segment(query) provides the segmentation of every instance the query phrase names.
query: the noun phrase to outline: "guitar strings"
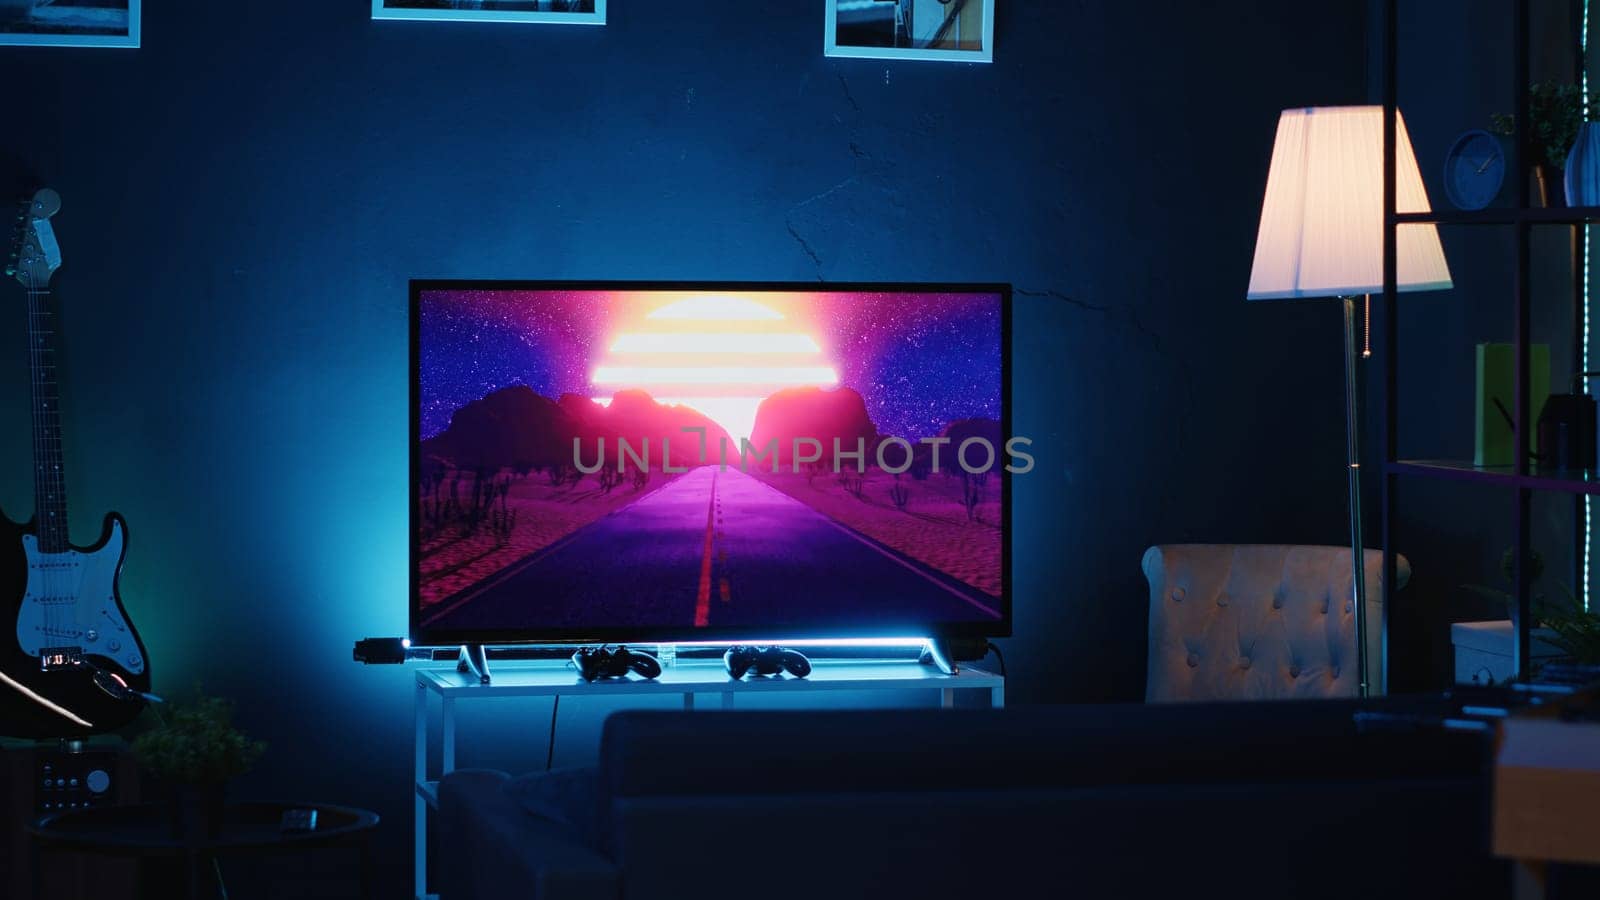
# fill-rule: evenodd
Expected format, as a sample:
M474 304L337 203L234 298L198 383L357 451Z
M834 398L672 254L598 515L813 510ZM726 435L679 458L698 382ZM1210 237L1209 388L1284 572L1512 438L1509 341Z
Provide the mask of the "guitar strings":
M69 626L76 622L75 610L70 622L62 600L69 585L70 575L55 562L42 557L60 555L65 549L66 524L60 512L64 505L60 501L64 486L60 467L59 406L53 412L50 405L59 398L51 396L55 368L50 309L47 304L48 288L39 288L38 259L32 259L29 266L30 355L33 363L30 374L34 392L36 525L37 549L40 556L38 574L42 595L35 598L43 605L46 646L64 646L74 637Z
M36 276L31 255L26 261L28 276L28 305L29 327L26 332L29 345L31 406L34 473L36 531L38 543L36 549L42 551L43 535L42 507L40 489L42 485L43 448L42 437L43 429L38 400L40 391L40 375L37 330L37 291L34 285ZM34 597L35 603L43 604L43 616L47 630L52 627L47 599L41 594ZM29 578L38 585L41 592L49 590L43 582L46 573L41 569L34 569L37 579Z
M46 447L46 421L42 407L44 392L44 340L41 334L41 292L37 287L36 261L29 259L28 315L30 327L27 331L29 341L34 449L35 479L36 553L42 558L50 543L47 494ZM51 603L55 592L52 571L40 559L35 562L39 592L33 599L42 606L46 644L53 644L59 618Z

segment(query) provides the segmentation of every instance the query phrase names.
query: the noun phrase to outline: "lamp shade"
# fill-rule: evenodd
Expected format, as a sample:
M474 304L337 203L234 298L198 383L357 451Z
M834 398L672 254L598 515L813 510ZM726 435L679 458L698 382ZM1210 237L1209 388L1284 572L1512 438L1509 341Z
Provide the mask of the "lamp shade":
M1350 296L1383 291L1383 106L1350 106L1288 109L1281 114L1275 140L1247 297L1251 299ZM1453 286L1435 225L1406 223L1397 229L1397 283L1400 291L1446 290ZM1404 122L1396 112L1396 211L1425 213L1431 209Z

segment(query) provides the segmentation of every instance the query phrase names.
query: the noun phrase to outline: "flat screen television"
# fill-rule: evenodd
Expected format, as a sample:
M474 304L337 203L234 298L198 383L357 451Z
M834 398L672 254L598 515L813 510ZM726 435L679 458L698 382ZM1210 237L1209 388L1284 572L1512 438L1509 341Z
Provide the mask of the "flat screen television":
M411 284L411 640L418 645L792 640L879 637L977 638L1010 634L1011 471L1025 471L1032 458L1010 439L1010 287L1002 285L416 281Z

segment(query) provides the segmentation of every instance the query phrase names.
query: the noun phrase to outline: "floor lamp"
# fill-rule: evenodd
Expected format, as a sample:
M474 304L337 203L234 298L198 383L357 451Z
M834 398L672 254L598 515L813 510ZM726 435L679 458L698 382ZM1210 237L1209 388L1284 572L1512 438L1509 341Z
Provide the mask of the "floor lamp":
M1281 113L1275 140L1247 297L1251 300L1335 297L1343 301L1349 505L1359 696L1368 696L1366 579L1361 521L1358 356L1356 298L1383 291L1384 168L1383 106L1294 108ZM1397 229L1397 282L1399 291L1443 290L1453 286L1435 225L1410 223ZM1396 210L1401 213L1430 211L1427 196L1403 119L1396 119Z

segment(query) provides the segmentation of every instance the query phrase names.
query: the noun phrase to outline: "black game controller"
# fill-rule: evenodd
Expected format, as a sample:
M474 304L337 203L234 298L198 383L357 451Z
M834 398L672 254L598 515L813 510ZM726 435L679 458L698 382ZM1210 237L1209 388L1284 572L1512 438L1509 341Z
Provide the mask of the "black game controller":
M736 646L728 648L724 656L725 669L733 679L741 679L748 671L765 677L786 671L796 677L803 678L811 673L811 664L804 655L794 650L773 646Z
M585 681L593 682L598 678L610 678L625 677L632 671L647 679L656 679L662 672L661 664L656 658L646 653L630 650L625 646L619 646L614 650L602 646L597 648L580 648L572 657L572 661Z

